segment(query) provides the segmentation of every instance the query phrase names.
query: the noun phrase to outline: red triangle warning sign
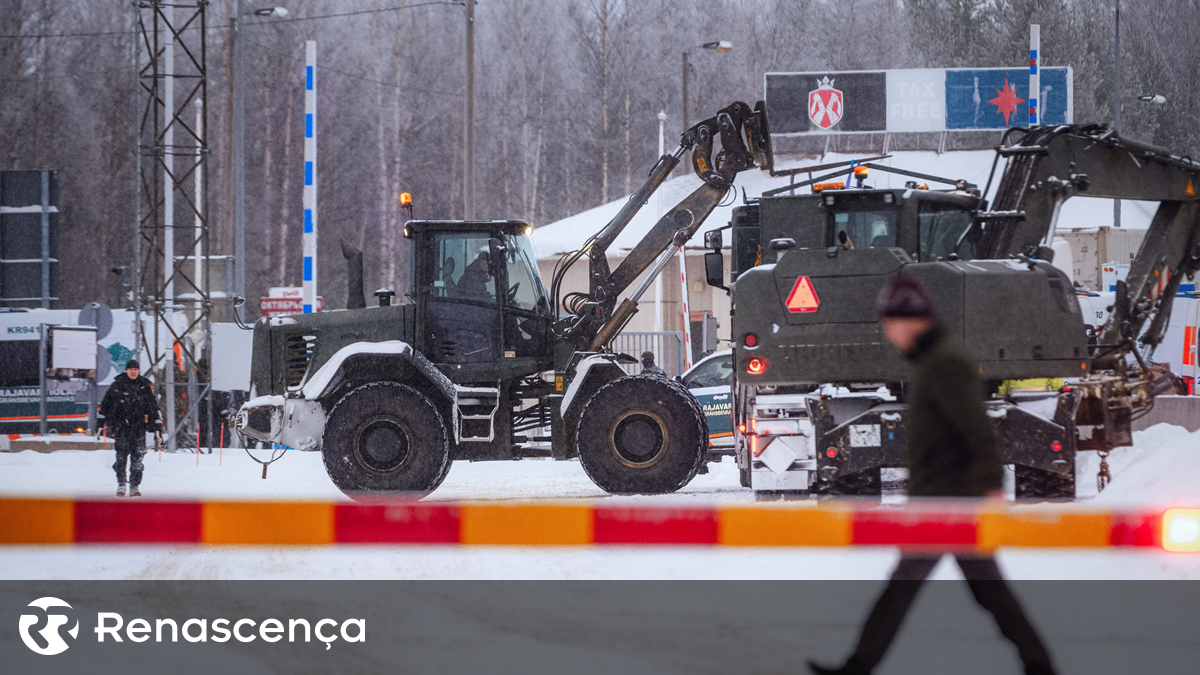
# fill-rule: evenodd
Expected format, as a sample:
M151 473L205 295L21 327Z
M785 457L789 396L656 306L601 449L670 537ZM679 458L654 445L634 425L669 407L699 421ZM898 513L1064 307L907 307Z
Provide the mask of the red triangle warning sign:
M796 281L785 303L789 311L793 313L815 312L821 303L808 276L800 276Z

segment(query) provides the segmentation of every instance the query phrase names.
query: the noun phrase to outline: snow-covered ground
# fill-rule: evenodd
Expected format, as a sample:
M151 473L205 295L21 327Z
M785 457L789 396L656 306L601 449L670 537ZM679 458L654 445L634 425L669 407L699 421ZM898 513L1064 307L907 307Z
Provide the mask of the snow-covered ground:
M898 553L891 549L727 549L711 547L599 547L553 548L422 546L255 547L139 546L79 546L67 547L0 547L0 577L11 579L170 578L262 579L281 578L389 579L398 578L541 579L878 579L885 578ZM318 453L291 452L271 467L264 481L259 466L239 450L227 450L222 454L148 454L143 494L156 499L263 499L344 500L328 480ZM586 499L612 503L720 503L752 500L752 494L739 486L735 465L727 458L675 495L650 497L612 497L593 486L576 462L537 461L457 463L431 500ZM1080 462L1079 481L1082 502L1108 506L1200 506L1200 432L1190 433L1179 427L1160 425L1134 435L1135 446L1114 451L1108 460L1114 480L1106 491L1095 497L1096 456L1088 452ZM1020 579L1200 579L1200 555L1114 549L1101 551L1002 550L999 557L1005 573ZM43 454L29 452L0 454L0 496L107 497L113 493L112 452L63 451ZM935 571L934 578L960 578L957 567L946 559Z

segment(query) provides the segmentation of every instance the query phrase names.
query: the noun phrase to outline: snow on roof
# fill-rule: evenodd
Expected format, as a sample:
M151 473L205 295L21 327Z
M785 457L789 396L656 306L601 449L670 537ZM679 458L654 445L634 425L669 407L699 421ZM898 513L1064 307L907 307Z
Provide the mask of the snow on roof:
M984 188L996 153L992 149L938 153L931 151L898 151L879 163L898 168L954 179L965 179ZM578 248L589 237L602 229L620 210L628 198L622 198L535 229L532 239L538 259L553 258ZM742 204L742 190L748 198L759 198L764 191L788 184L788 177L772 177L761 171L747 171L737 177L734 186L738 193L728 204L717 207L688 243L688 248L703 248L703 232L730 223L733 208ZM1057 228L1108 226L1112 224L1112 201L1105 199L1073 199L1064 204ZM622 255L639 242L657 221L656 195L632 220L614 242L610 254ZM660 189L665 212L701 185L700 179L690 172L667 181ZM1158 203L1122 201L1122 228L1146 228ZM866 184L879 188L901 188L910 178L897 174L876 171L871 174ZM781 169L863 158L863 154L830 153L819 159L785 163L776 169ZM798 180L808 179L803 174ZM725 243L730 243L726 232Z

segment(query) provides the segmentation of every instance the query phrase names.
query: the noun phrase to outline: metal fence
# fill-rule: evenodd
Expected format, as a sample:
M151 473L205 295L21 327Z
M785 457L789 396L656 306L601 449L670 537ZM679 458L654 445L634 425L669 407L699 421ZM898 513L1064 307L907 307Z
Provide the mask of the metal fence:
M643 352L649 351L655 354L655 363L671 377L679 376L685 371L684 335L683 331L665 331L661 332L624 332L617 335L612 344L613 352L626 353L639 360ZM641 373L641 363L621 366L630 374Z

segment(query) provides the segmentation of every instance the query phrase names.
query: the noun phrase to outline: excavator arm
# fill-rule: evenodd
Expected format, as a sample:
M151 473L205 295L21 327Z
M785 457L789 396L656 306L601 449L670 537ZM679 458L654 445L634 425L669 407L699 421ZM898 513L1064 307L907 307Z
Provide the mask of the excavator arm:
M1063 202L1072 197L1096 197L1160 202L1140 250L1131 264L1128 280L1119 286L1113 311L1098 340L1102 348L1094 367L1112 370L1118 357L1130 350L1147 319L1154 317L1143 341L1153 346L1161 341L1169 315L1171 302L1182 278L1195 274L1200 266L1200 163L1172 154L1167 149L1118 136L1111 128L1101 125L1063 125L1009 130L996 156L1007 160L991 210L977 213L973 225L979 236L976 252L980 258L1001 258L1013 256L1046 257L1053 240Z
M1135 347L1140 333L1144 344L1157 345L1163 339L1175 295L1182 279L1193 277L1200 268L1200 164L1163 148L1122 137L1104 125L1064 125L1008 130L995 160L1007 159L991 210L976 213L970 232L976 236L976 255L981 258L1017 257L1025 261L1052 258L1052 244L1063 202L1072 197L1095 197L1159 202L1158 207L1125 281L1117 284L1115 301L1106 324L1101 329L1088 374L1072 386L1079 401L1075 421L1079 434L1078 449L1106 451L1131 443L1131 421L1151 407L1155 397L1169 388L1170 378L1143 363Z
M673 251L691 238L731 188L737 174L753 167L769 168L771 164L768 127L764 105L760 100L752 110L746 103L736 102L686 131L675 151L661 157L642 186L632 195L618 214L598 233L577 250L565 256L556 269L552 284L552 293L558 306L566 306L570 314L555 327L559 334L573 341L579 350L602 351L637 311L637 301L665 266ZM606 251L690 149L693 169L704 183L665 214L614 269L610 268ZM562 304L559 293L566 270L583 255L589 258L589 290L586 296L577 295ZM646 270L650 270L640 286L618 306L617 300ZM713 156L714 141L720 138L720 150Z

